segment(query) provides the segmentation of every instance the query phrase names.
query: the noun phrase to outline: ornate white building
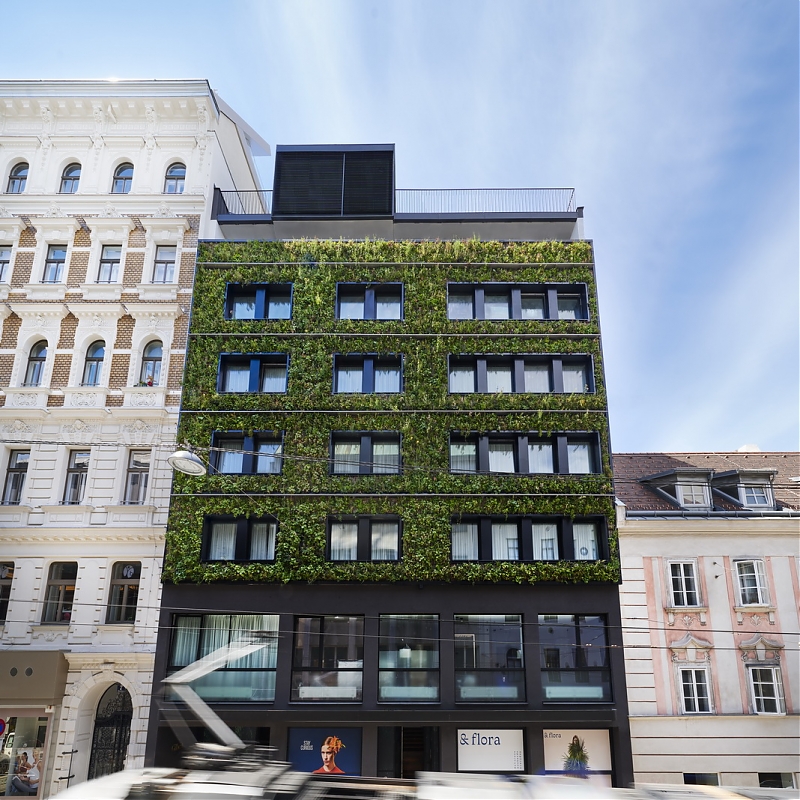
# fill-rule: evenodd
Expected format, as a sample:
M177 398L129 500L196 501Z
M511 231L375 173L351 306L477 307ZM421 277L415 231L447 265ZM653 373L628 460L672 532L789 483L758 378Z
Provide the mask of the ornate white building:
M614 454L614 464L623 580L620 592L634 772L637 783L677 783L796 789L800 786L800 650L798 521L800 517L800 453L733 452L729 453Z
M70 783L143 763L157 627L164 534L172 477L166 458L174 449L197 239L220 237L210 212L213 189L260 189L253 155L268 155L269 146L202 81L72 82L2 81L0 85L0 564L0 751L10 757L11 772L19 754L41 764L40 798L50 796ZM0 775L0 790L11 777Z

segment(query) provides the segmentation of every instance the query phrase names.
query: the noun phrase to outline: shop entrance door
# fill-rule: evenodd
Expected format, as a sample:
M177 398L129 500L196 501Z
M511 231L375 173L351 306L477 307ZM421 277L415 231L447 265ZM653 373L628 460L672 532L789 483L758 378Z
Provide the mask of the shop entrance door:
M133 712L131 698L128 692L121 684L117 683L108 688L98 703L91 749L88 776L89 780L123 770L130 737L131 720Z
M439 727L382 727L378 727L378 776L411 779L420 771L439 771Z

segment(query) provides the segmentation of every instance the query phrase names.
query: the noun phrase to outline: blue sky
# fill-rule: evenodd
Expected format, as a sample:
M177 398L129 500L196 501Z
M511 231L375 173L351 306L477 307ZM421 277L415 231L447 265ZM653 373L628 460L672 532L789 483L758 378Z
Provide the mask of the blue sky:
M5 38L0 55L0 76L7 78L204 78L271 143L395 142L399 188L571 186L586 211L586 235L595 241L613 442L615 451L732 450L751 442L766 450L797 450L798 428L798 4L793 0L494 0L487 2L428 0L285 0L206 2L73 3L37 2L35 26L26 5L3 3L3 29L27 32ZM271 158L263 169L271 177Z

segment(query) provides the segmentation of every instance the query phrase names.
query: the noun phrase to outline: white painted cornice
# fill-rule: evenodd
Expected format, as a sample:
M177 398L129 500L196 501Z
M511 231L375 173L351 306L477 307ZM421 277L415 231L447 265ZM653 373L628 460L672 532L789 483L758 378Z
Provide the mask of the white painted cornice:
M49 243L54 242L71 241L79 226L78 220L74 217L58 216L51 217L40 217L31 220L31 224L36 230L36 234L37 242L44 242Z
M127 237L130 232L135 228L133 219L129 217L94 217L86 220L87 225L90 229L90 235L92 242L103 244L110 242L118 242Z
M16 241L19 235L27 226L19 217L0 217L0 242L8 243L12 243Z
M54 317L60 320L64 318L69 312L69 308L63 303L34 303L26 302L22 303L12 302L10 304L13 311L24 320L29 319Z

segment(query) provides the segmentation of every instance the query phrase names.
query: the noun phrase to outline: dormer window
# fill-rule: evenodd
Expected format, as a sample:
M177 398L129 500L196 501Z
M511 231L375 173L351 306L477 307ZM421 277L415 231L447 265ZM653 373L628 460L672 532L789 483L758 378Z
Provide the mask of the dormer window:
M776 472L771 469L751 469L747 470L733 470L714 474L712 481L713 490L715 494L722 498L746 509L761 510L775 509L775 500L772 485Z
M677 490L676 494L678 500L682 506L696 508L708 508L710 505L709 494L709 490L707 485L695 483L679 483L676 487Z
M674 469L642 478L641 481L657 494L679 508L689 511L696 511L707 512L712 510L711 479L714 471L695 468L679 467Z
M753 508L768 507L772 507L773 503L771 487L764 485L760 486L744 486L740 487L740 498L743 505Z

